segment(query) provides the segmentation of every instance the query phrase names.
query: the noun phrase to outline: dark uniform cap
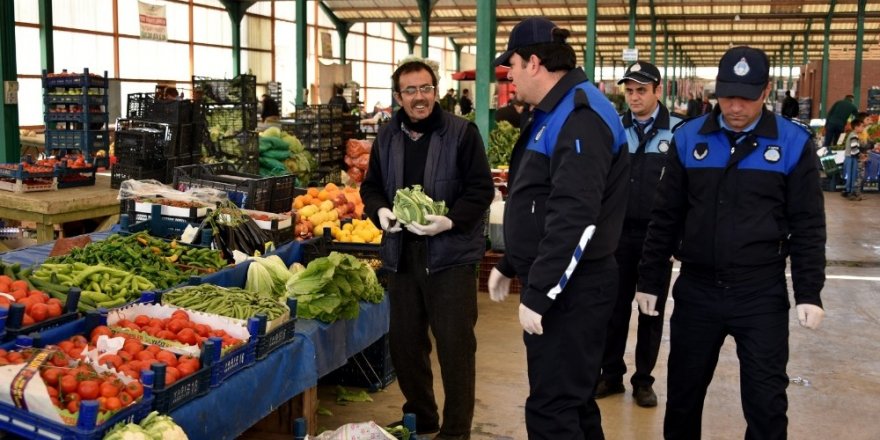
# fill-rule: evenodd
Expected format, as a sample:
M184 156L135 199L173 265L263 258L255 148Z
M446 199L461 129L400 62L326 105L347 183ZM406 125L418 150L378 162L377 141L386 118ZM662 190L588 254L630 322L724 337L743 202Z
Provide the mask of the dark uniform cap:
M730 49L723 55L719 63L715 93L717 97L740 97L752 100L758 99L769 82L769 61L766 53L761 50L745 46L739 46Z
M508 42L507 50L493 62L496 66L500 65L509 66L509 59L517 49L533 45L553 42L553 30L558 27L551 21L545 18L539 17L531 17L519 22L512 30Z
M637 82L641 84L658 83L661 81L661 75L657 67L650 63L642 61L637 61L628 68L623 78L618 81L617 84L623 84L625 81L630 80Z

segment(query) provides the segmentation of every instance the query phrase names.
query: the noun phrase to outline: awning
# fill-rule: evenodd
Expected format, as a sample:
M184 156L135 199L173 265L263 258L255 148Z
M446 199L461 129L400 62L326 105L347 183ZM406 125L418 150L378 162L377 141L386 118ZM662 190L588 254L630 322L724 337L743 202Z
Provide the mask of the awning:
M452 74L452 79L460 81L471 81L475 80L476 76L476 70L468 70L466 71L457 72ZM495 71L496 76L496 80L501 81L507 81L507 73L510 67L502 66L496 66Z

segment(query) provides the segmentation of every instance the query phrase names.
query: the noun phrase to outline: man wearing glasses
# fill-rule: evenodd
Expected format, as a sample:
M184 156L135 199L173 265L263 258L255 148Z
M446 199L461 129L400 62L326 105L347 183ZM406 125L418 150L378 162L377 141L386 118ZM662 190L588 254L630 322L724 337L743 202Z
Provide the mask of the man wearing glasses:
M435 439L469 439L475 400L475 364L476 338L474 332L477 316L476 289L476 265L484 255L483 217L493 197L494 188L483 143L475 125L442 109L436 103L437 75L425 60L417 59L402 62L392 75L394 96L400 106L392 121L381 129L372 150L368 169L360 191L370 218L385 231L381 253L384 267L393 272L388 285L390 304L390 349L400 388L406 400L402 411L416 414L418 435L439 432ZM391 210L396 190L419 184L434 201L444 201L449 210L446 215L426 215L426 224L401 225ZM432 349L428 329L435 339L445 398L442 422L434 395L430 353Z

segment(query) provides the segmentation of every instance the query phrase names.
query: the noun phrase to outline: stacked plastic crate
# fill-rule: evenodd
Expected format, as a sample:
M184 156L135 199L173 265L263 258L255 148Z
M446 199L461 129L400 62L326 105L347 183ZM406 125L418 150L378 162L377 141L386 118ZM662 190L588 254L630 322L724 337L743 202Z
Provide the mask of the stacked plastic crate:
M194 147L192 118L193 104L188 100L166 100L157 95L140 93L128 95L128 118L117 121L115 145L115 154L117 161L112 170L111 186L118 188L122 181L129 179L153 179L169 184L173 178L174 167L199 163L201 151Z
M195 108L194 131L204 162L213 163L227 163L238 172L257 174L259 170L259 140L256 132L257 116L256 79L254 75L240 75L233 79L213 79L201 77L193 77Z
M312 175L312 182L309 182L309 186L316 186L328 183L339 183L344 163L345 145L343 114L341 106L325 104L318 105L297 105L294 120L282 120L282 129L298 138L302 143L305 149L313 155L317 164L317 169Z
M90 73L87 67L82 74L68 73L66 69L60 73L49 73L43 70L42 81L44 99L46 134L45 150L47 155L53 155L64 160L58 175L58 188L94 185L96 168L109 166L108 116L107 110L108 100L107 91L108 83L106 70L103 76ZM84 158L85 166L67 167L67 159L72 159L71 164L80 156Z

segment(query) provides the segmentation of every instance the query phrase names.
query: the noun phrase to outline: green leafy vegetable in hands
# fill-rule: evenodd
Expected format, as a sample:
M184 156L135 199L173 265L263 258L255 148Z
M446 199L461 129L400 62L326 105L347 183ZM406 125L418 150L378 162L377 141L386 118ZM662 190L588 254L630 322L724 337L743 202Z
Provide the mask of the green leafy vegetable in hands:
M508 121L500 121L494 129L490 132L489 136L487 154L490 166L495 168L501 165L509 165L512 151L520 133L519 129L515 128Z
M425 193L420 185L413 185L412 188L406 188L398 189L395 195L393 203L393 213L402 224L406 225L411 223L426 224L425 215L445 215L448 211L444 201L436 202Z

